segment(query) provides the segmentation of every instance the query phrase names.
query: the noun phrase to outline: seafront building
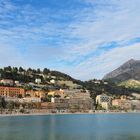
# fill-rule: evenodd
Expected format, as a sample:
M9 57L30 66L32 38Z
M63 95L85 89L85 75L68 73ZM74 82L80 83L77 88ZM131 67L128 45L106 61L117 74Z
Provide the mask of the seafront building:
M40 98L32 97L21 98L13 97L5 97L5 99L4 97L5 101L10 102L10 101L14 102L23 103L41 103L41 99Z
M93 110L93 100L90 98L85 99L87 98L70 98L68 104L69 102L69 109L74 112L78 111L83 112L81 111L86 111Z
M69 107L69 98L57 98L53 97L52 96L51 101L54 105L55 108L59 110L67 110Z
M76 92L77 93L72 92L74 93L67 93L65 97L58 97L60 98L52 97L51 99L51 103L53 103L55 108L56 109L65 111L76 112L87 112L85 111L89 112L89 110L93 110L93 103L94 103L92 99L90 98L90 94L85 92L78 92L80 93Z
M70 97L64 98L55 98L53 96L51 101L54 105L55 109L60 110L67 110L71 112L81 112L85 111L84 112L86 111L93 110L93 100L91 99L73 98L68 98Z
M131 109L132 105L131 107L131 101L126 99L115 99L113 100L112 101L112 106L115 106L120 108L121 109L127 109L127 110Z
M107 110L108 110L111 105L111 98L105 94L100 94L102 95L98 95L96 98L96 104L103 106L101 107L103 108Z
M20 102L25 103L40 103L41 102L41 98L33 97L28 97L20 99Z

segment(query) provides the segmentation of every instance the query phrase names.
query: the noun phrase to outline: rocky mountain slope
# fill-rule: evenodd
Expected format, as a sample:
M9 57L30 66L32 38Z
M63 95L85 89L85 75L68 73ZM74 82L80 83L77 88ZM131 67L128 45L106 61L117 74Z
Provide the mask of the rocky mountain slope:
M106 80L110 80L114 82L120 82L130 80L130 79L137 80L139 81L140 79L140 60L136 60L132 59L128 61L122 65L118 68L104 76L103 80L104 79Z

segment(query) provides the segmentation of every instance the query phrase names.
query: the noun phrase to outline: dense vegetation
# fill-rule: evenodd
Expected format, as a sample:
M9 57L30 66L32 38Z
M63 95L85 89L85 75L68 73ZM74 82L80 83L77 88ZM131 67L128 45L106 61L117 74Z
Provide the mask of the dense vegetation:
M140 90L131 88L127 88L123 86L118 86L114 83L110 81L105 81L99 80L101 81L97 80L101 83L97 83L94 81L98 81L94 79L94 80L87 81L84 83L84 87L90 91L91 95L91 96L94 100L96 96L103 93L114 96L128 95L132 95L130 94L134 92L140 93ZM105 83L107 82L108 84Z
M34 82L36 78L41 78L43 81L43 77L39 75L41 71L39 70L40 69L36 70L30 68L26 70L21 67L17 68L18 67L13 67L13 68L9 66L7 67L2 68L4 69L0 69L1 78L8 79L18 80L18 81L26 83L29 82Z
M61 72L56 71L52 71L47 68L42 69L44 70L36 69L27 68L29 69L23 69L22 67L16 68L18 67L14 67L8 66L9 67L5 67L2 69L1 67L0 72L0 78L17 80L18 81L25 83L32 82L34 82L36 78L40 78L43 84L47 83L46 82L51 80L52 78L53 80L52 76L55 77L56 80L66 80L73 81L75 83L79 84L83 83L79 80L77 80L68 75Z

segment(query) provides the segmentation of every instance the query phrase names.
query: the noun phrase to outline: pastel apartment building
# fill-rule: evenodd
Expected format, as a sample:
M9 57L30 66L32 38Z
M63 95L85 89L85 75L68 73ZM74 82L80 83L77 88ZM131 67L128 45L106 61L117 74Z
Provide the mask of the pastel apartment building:
M48 94L50 96L54 96L52 97L57 96L64 97L65 95L64 91L61 89L59 90L49 91Z
M41 98L45 97L45 93L46 94L44 91L40 90L35 90L37 91L32 90L28 90L27 92L26 90L26 96L34 97Z
M122 99L116 99L112 100L112 106L114 106L118 107L122 109L131 109L131 101L130 100Z
M11 87L2 87L4 86L0 87L0 96L11 97L20 97L18 96L24 97L25 95L25 90L23 88Z
M96 98L96 103L100 105L105 109L108 110L110 106L111 102L111 98L105 94L100 94L102 95L98 95Z

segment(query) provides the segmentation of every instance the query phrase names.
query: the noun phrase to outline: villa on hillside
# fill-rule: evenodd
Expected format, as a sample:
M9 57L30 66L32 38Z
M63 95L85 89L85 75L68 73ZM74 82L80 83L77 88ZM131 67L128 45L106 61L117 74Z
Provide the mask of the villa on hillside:
M2 79L1 81L0 79L0 83L1 83L6 86L6 85L9 86L13 86L14 85L14 81L11 79Z

